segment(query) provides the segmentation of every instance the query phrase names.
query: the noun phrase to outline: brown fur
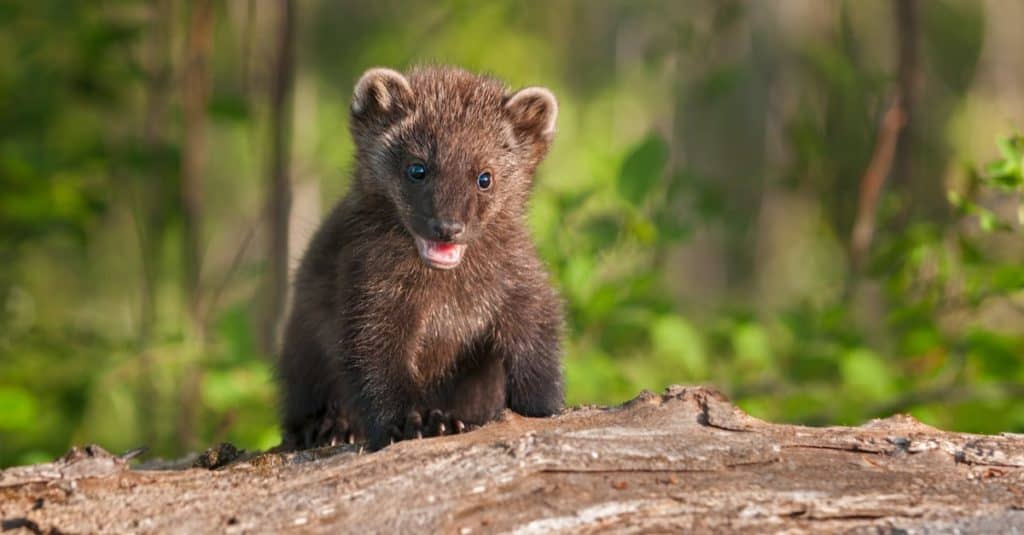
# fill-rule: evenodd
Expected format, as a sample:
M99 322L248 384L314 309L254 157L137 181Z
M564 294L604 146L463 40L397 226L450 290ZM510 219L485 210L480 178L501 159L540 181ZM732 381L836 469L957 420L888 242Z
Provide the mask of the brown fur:
M283 390L283 429L287 440L298 447L365 439L376 449L397 438L443 434L486 423L508 408L529 416L548 416L562 409L563 391L559 355L562 308L525 228L524 214L534 174L552 139L557 106L548 90L531 87L511 95L500 82L452 68L420 68L404 76L386 69L371 69L359 80L353 97L351 131L357 146L354 186L321 225L303 259L295 283L292 311L287 325L279 369ZM453 240L467 246L460 265L447 270L430 267L419 256L411 233L431 237L433 220L458 221L466 230ZM430 174L421 184L408 180L405 169L412 161L425 162ZM477 187L476 176L485 169L493 174L493 187L483 192Z

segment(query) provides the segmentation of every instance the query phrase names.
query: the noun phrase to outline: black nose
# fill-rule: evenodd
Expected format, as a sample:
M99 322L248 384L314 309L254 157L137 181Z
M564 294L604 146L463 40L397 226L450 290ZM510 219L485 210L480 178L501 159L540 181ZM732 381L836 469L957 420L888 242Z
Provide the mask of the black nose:
M464 232L464 226L462 223L451 221L440 220L432 218L428 222L431 230L432 230L436 239L442 241L454 241Z

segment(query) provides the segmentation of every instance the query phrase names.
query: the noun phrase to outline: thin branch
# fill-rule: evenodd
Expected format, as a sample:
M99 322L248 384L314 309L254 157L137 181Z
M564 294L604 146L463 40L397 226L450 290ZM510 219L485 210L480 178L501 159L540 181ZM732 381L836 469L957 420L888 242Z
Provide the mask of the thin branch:
M202 322L208 323L212 314L216 309L221 296L239 269L253 240L259 225L255 222L250 224L242 241L233 256L228 268L225 272L218 285L213 288L202 309ZM262 213L256 220L263 219Z
M897 145L901 131L906 124L906 115L903 109L901 96L892 99L880 122L875 148L869 164L861 180L858 209L851 237L851 254L854 264L858 269L862 266L874 235L878 201L886 178L891 172Z
M912 112L917 100L920 74L918 55L918 9L917 0L894 0L894 29L897 47L896 53L898 61L894 94L881 121L872 158L861 180L858 210L851 236L851 257L855 270L863 266L875 232L878 200L887 177L894 174L893 180L907 180L910 172L910 157L909 146Z

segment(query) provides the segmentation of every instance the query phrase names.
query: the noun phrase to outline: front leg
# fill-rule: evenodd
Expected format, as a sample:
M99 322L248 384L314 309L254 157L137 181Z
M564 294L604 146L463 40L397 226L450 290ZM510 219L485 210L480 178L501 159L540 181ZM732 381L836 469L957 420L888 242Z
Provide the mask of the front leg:
M361 316L366 319L352 333L347 350L346 368L355 391L355 406L364 430L368 446L374 450L382 448L401 436L413 409L418 406L422 395L420 381L410 363L414 357L417 333L413 326L420 324L409 306L405 310L397 309L361 312Z
M500 316L493 335L494 350L503 360L506 371L506 406L519 414L534 417L546 417L560 412L564 406L564 385L560 357L560 340L563 316L559 299L544 282L530 287L525 287L513 293L506 308Z
M498 418L506 406L506 370L503 359L486 348L478 346L468 358L460 359L459 371L441 387L440 405L444 410L463 422L468 427L478 427Z
M363 381L358 393L356 402L363 426L366 431L366 440L370 450L377 450L405 437L406 433L415 433L415 427L419 425L418 420L417 401L419 397L415 392L408 375L400 370L383 366L370 366L361 374Z

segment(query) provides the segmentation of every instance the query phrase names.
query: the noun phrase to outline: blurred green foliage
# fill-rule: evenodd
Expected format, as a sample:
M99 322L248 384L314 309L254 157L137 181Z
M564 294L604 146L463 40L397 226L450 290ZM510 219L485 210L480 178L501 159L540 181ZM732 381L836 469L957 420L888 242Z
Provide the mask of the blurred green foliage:
M995 101L1024 102L1015 90L991 99L993 73L982 73L982 53L990 65L1001 65L1000 47L985 44L996 22L980 3L952 0L919 3L920 89L905 143L878 208L875 241L862 269L847 254L861 185L896 76L889 2L770 3L718 2L373 2L302 0L298 5L298 67L294 99L293 168L296 189L315 202L295 205L299 236L346 190L352 149L347 133L347 102L352 81L368 66L444 62L493 73L516 85L548 84L560 98L559 136L536 186L529 223L568 307L566 366L569 403L615 403L671 383L714 383L757 417L817 424L850 424L902 410L945 429L1024 432L1023 242L1024 140L1007 132ZM147 443L154 455L174 456L212 441L229 440L247 449L277 444L272 357L260 348L260 296L266 263L259 223L264 215L268 78L274 55L273 11L260 2L216 2L207 141L204 286L218 296L208 312L206 336L191 331L182 296L180 178L182 135L180 76L190 3L133 1L92 3L0 1L0 466L52 458L73 443L96 442L117 451ZM147 137L146 117L162 82L167 105L156 136ZM161 24L170 33L163 56L156 37ZM167 59L171 75L163 79L153 61Z

